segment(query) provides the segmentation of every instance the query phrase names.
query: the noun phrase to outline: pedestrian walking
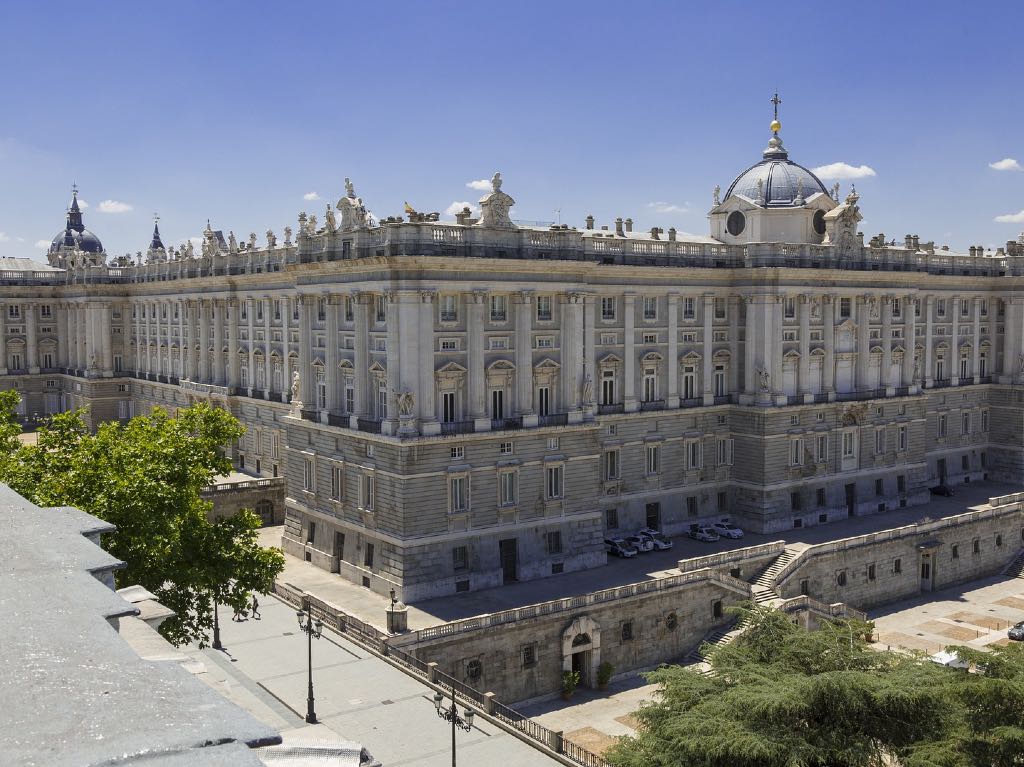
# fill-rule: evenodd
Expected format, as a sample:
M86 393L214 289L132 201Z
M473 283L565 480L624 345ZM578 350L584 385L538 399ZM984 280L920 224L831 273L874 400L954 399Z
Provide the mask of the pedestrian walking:
M232 621L242 621L242 610L239 608L235 608L234 613L232 617Z
M255 593L252 597L251 610L254 619L261 619L258 609L259 607L259 602Z

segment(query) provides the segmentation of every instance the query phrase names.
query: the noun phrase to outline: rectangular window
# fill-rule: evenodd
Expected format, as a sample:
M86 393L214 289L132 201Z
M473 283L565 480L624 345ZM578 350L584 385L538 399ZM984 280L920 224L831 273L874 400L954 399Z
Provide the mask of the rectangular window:
M464 458L464 446L456 446L450 448L450 458L454 460L459 460Z
M459 339L447 338L442 338L440 341L440 351L459 351Z
M703 447L702 442L694 440L687 443L687 469L700 469L703 465Z
M897 475L897 490L899 494L904 494L906 491L906 480L905 475Z
M824 508L827 504L827 493L825 488L818 488L816 492L816 500L818 508Z
M849 318L851 315L851 299L845 296L844 298L840 298L839 313L840 318Z
M937 436L941 438L946 436L947 426L947 416L944 414L939 414L937 422Z
M726 301L722 298L716 297L714 300L714 315L715 319L726 319Z
M818 435L816 438L816 454L815 458L817 463L825 463L828 459L828 435Z
M981 410L981 432L989 432L989 412L986 410Z
M660 445L647 445L646 450L646 474L651 475L660 473Z
M552 318L552 296L538 296L536 307L536 319L539 321L550 321Z
M695 319L695 299L692 297L683 297L683 315L684 319Z
M634 638L633 625L633 621L623 621L621 625L621 630L620 632L622 641L629 641Z
M687 516L691 518L697 517L699 513L697 498L694 496L688 496L686 499Z
M367 511L373 511L375 502L375 477L371 474L364 474L362 479L361 494L361 504L363 509Z
M876 580L876 565L873 563L868 565L867 574L868 581L872 581Z
M499 474L499 504L502 506L513 506L516 504L517 476L515 471L504 471Z
M559 499L563 497L563 467L560 465L556 466L550 466L546 468L546 498L549 500Z
M951 559L959 559L959 548L957 544L953 544L951 547Z
M962 413L962 434L966 435L970 434L971 428L971 418L970 413Z
M803 438L791 438L790 463L793 466L799 466L803 464Z
M458 319L458 297L454 295L442 295L440 301L440 318L441 322L456 322Z
M279 459L280 455L280 436L277 432L272 435L271 447L272 453L272 459Z
M896 558L893 562L893 573L897 575L902 573L902 562L901 558Z
M512 455L514 451L514 442L502 442L500 444L499 451L500 455Z
M536 665L537 661L536 654L536 644L531 644L523 647L522 650L522 664L523 668L531 668Z
M901 424L898 428L898 450L902 452L907 450L907 427Z
M457 571L468 569L468 553L467 546L455 546L452 551L453 565L453 569Z
M332 466L332 475L331 498L336 501L342 501L344 492L344 466Z
M490 318L492 322L505 322L507 319L507 296L501 295L490 295Z
M795 318L796 314L796 301L795 297L786 297L784 300L784 317L790 319Z
M467 511L468 505L468 484L467 477L463 476L451 477L449 481L450 512L455 513Z
M646 320L657 320L657 297L644 296L643 301L643 318Z
M973 554L980 554L980 539L975 538L972 542Z
M549 555L558 554L562 554L562 544L561 531L548 531L545 536L546 550Z
M456 392L442 392L442 423L452 423L457 420L456 413Z
M559 437L549 437L547 440L547 450L555 450L559 449Z
M364 552L364 566L367 568L372 568L374 564L374 557L375 549L374 544L367 543Z
M730 438L725 438L717 440L717 462L719 466L726 466L733 465L734 443L734 439Z
M613 297L602 297L601 302L601 319L607 321L614 321L616 318L617 298Z
M375 301L375 323L383 323L386 321L387 301L387 297L381 294L376 296Z
M316 523L312 521L308 522L306 543L312 545L315 541L315 537Z
M643 344L656 344L658 340L658 336L657 333L644 333L643 336Z
M885 452L885 431L883 427L875 430L875 453L880 454Z
M314 486L315 480L314 463L312 458L303 458L303 489L308 492L313 492L315 488Z
M618 514L618 509L605 509L605 528L611 530L618 529L619 525Z
M844 432L842 436L842 454L844 458L853 457L855 454L855 438L853 432Z
M875 492L876 496L880 496L884 495L884 481L881 477L875 480Z
M936 315L939 317L946 317L946 299L938 299L936 303Z
M604 453L604 479L607 481L618 479L619 473L619 450L609 450Z
M791 492L791 511L798 512L802 510L802 495L798 492Z

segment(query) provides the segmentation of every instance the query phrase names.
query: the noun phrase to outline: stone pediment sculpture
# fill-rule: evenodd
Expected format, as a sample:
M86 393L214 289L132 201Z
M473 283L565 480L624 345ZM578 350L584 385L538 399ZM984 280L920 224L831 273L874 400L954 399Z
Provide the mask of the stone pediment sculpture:
M849 258L859 255L860 246L857 235L857 225L863 218L858 207L859 196L853 188L844 203L825 214L826 233L822 244L835 246L837 254L840 259Z
M767 369L763 368L758 369L759 383L759 388L761 392L766 392L770 391L770 375Z
M840 421L840 426L854 426L863 424L867 410L867 404L865 403L847 405L841 416Z
M502 180L499 172L495 172L491 180L492 192L479 199L481 214L476 226L491 228L508 229L517 228L510 218L510 209L515 205L515 200L507 194L501 191Z
M413 415L415 410L415 395L410 391L406 390L397 395L397 403L400 415L408 417Z
M356 196L353 184L349 178L345 178L346 195L339 200L336 206L341 214L341 222L340 227L343 231L367 227L367 212L362 199Z

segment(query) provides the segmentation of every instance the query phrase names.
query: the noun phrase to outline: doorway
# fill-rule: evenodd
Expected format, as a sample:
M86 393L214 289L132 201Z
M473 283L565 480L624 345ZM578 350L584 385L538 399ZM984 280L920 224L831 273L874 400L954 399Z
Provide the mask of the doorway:
M945 458L941 458L937 460L938 485L945 485L947 477L947 464Z
M845 485L845 492L847 513L849 517L855 516L856 506L856 483L850 483Z
M935 570L934 561L930 552L921 552L920 568L921 590L929 592L933 590L935 578Z
M584 633L574 637L572 644L571 669L579 674L580 684L584 686L593 686L594 680L590 679L590 672L592 657L592 644L590 636Z
M656 530L661 530L660 521L661 506L659 502L646 504L646 527Z
M518 570L517 539L513 538L510 539L503 539L499 541L499 555L503 578L503 584L507 584L517 582L518 578L517 568Z

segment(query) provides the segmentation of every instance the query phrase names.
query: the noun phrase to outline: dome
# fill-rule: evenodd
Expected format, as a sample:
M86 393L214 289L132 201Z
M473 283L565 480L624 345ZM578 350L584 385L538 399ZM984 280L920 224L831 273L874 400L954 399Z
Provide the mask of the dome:
M73 247L85 252L94 253L103 253L103 245L97 236L87 229L83 228L81 232L68 228L57 234L52 240L49 252L55 252L61 247Z
M808 169L788 159L788 153L783 146L780 138L776 134L769 142L769 146L763 152L763 160L744 171L735 179L726 192L725 200L734 195L741 195L755 201L763 195L763 205L768 208L789 207L797 207L803 204L803 200L817 193L828 193L821 181Z

